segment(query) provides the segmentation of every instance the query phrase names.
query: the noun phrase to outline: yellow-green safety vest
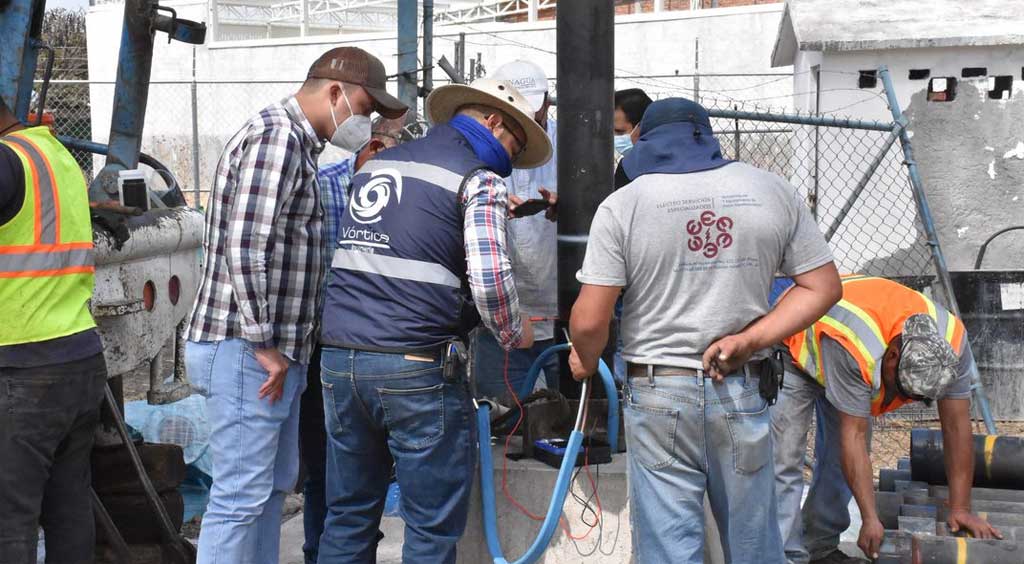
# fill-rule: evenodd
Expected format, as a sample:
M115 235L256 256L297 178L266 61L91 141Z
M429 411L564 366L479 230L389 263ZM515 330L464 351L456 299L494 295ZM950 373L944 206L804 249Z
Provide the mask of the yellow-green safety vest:
M88 305L94 289L94 267L92 233L87 187L81 170L73 157L45 126L24 129L1 137L0 142L16 153L24 169L25 193L23 206L10 221L0 227L0 346L40 342L70 335L95 327Z

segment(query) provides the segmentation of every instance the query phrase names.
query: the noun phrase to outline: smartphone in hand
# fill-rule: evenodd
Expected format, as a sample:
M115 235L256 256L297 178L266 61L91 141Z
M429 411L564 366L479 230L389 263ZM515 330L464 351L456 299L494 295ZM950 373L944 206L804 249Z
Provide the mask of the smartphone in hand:
M527 200L517 206L511 213L512 217L517 218L525 217L535 215L546 210L551 205L548 200L541 198Z

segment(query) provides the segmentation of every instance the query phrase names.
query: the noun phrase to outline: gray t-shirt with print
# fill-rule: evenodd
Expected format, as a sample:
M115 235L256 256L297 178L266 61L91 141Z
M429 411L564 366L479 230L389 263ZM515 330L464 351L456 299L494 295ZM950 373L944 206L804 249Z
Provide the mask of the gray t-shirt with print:
M838 342L824 335L821 341L822 366L826 381L826 398L838 410L849 415L859 417L870 417L873 390L863 379L860 369L852 355ZM963 344L957 367L957 377L951 387L941 399L965 399L971 397L971 371L974 361L970 348Z
M832 253L797 190L782 178L744 163L735 163L711 170L686 174L645 174L608 197L600 206L592 223L585 260L576 278L583 284L624 287L622 328L624 360L639 363L699 368L701 355L716 338L736 333L769 311L768 294L775 273L793 277L832 262Z

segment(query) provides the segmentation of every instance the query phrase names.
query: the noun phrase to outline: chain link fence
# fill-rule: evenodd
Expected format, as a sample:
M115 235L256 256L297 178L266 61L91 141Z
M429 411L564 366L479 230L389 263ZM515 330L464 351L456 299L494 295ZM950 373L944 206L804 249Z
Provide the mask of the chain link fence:
M827 234L841 272L858 272L891 278L922 291L942 303L930 250L926 243L900 147L891 124L795 113L792 108L793 82L791 74L734 75L618 76L617 88L642 87L654 100L676 95L698 100L711 110L714 127L726 157L741 160L785 177L805 196L822 231ZM301 83L289 81L263 82L152 82L142 150L164 163L176 176L190 205L205 205L221 150L243 123L268 104L295 92ZM114 84L76 81L52 81L47 102L58 133L103 142L107 140ZM937 410L916 402L876 421L873 444L881 465L893 466L896 456L906 456L910 426L936 426ZM104 158L86 154L75 154L87 176L99 172ZM346 155L329 147L321 157L322 165L342 159ZM866 91L862 103L882 103L871 99L879 93ZM557 100L557 84L552 80L552 92Z

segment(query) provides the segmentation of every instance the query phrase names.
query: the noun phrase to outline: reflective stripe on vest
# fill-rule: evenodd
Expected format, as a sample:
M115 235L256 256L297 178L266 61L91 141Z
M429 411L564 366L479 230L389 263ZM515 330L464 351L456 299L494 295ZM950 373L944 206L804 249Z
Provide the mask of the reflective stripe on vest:
M855 348L865 362L868 371L873 392L877 393L881 386L881 360L887 347L887 343L877 323L869 314L859 307L845 300L841 300L821 318L820 322L829 326L844 335ZM817 378L824 386L824 378L820 353L820 349L815 348L816 362L819 368Z
M463 177L446 169L432 164L402 161L380 160L374 159L369 161L359 170L359 174L371 173L387 169L400 169L403 177L413 177L456 193L462 183Z
M29 277L38 277L87 272L92 272L94 263L92 244L58 245L52 248L40 247L34 252L17 252L18 247L9 247L0 249L0 278Z
M339 248L335 252L331 267L358 271L411 281L442 285L457 288L462 286L458 277L439 264L435 263L387 256Z
M42 151L30 140L13 135L3 138L7 145L22 155L27 159L31 169L32 187L36 202L35 211L35 244L54 245L60 240L59 225L59 207L57 203L57 187L54 181L52 168L47 160L42 156Z

